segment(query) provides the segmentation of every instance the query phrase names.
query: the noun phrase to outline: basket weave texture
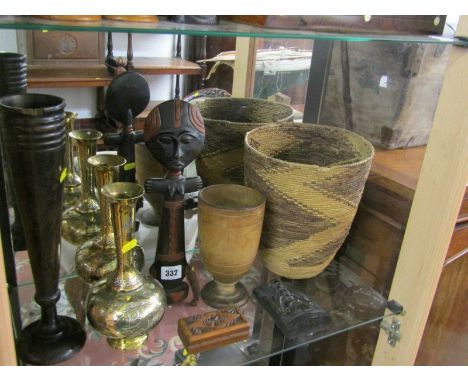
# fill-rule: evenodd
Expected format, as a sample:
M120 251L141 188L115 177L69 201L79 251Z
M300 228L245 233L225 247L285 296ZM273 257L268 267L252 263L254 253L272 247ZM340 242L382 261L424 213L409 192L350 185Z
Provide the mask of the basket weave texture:
M362 137L348 130L327 126L308 124L281 123L263 126L248 133L245 139L245 180L247 185L263 193L267 199L260 253L261 258L267 268L275 274L294 279L310 278L321 272L332 260L348 233L359 203L370 168L374 150L372 145Z
M201 154L197 159L197 172L201 176L205 186L225 183L244 184L244 163L243 159L245 134L251 130L268 123L288 121L292 121L293 113L292 108L286 105L259 99L237 98L213 98L197 104L203 117L206 131L205 145Z

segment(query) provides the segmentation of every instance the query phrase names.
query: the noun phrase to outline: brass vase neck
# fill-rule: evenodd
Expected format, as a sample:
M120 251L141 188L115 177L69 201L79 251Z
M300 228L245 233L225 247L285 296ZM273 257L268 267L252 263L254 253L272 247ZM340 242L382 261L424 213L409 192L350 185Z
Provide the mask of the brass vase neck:
M76 141L82 178L82 184L81 203L86 203L90 199L95 199L96 197L94 189L95 184L93 171L87 160L96 154L97 146L97 141L102 137L102 133L93 129L85 129L81 130L76 130L69 133L70 137Z
M78 114L75 112L66 112L66 140L65 153L66 165L68 174L74 174L73 151L72 146L72 140L69 134L74 130L74 123L76 118Z
M142 285L143 279L140 273L134 268L132 252L137 245L134 232L136 207L138 201L143 195L144 191L142 187L135 183L125 182L116 182L103 187L101 192L110 205L111 213L111 217L114 234L117 256L117 269L110 284L112 288L121 291L127 291L135 289Z
M96 185L101 217L101 236L104 238L109 237L113 234L111 214L111 208L107 199L103 196L101 191L102 187L113 183L117 181L120 168L126 164L126 159L118 155L104 154L99 154L93 156L88 159L88 163L93 168L96 179Z

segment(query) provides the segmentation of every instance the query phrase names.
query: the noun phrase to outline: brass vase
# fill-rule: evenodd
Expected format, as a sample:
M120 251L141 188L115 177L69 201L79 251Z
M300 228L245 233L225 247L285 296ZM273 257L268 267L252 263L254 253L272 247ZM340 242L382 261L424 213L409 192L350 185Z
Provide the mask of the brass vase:
M72 207L64 211L62 221L62 237L68 241L75 245L80 245L98 235L100 231L100 218L99 203L97 199L95 188L95 179L93 171L87 160L96 153L98 139L102 138L102 133L93 129L84 129L70 132L69 135L74 141L78 149L79 162L82 179L81 193L79 201Z
M64 181L63 209L66 210L74 206L79 200L81 193L81 180L79 176L75 171L74 166L74 155L72 141L71 137L69 136L70 132L74 130L74 123L78 114L75 112L66 112L66 136L65 157L65 161L67 172Z
M142 187L135 183L127 182L116 182L102 188L102 193L111 206L111 216L117 252L117 269L105 283L94 287L91 292L87 307L87 316L90 323L97 331L107 337L108 342L111 347L122 350L136 349L142 346L146 339L149 331L159 323L163 316L166 305L166 299L164 289L158 281L149 276L141 274L134 265L131 253L137 249L141 250L134 237L136 205L143 195L144 191Z
M88 162L94 170L96 180L97 192L100 204L101 224L101 231L100 235L93 239L87 241L77 249L75 260L75 268L78 275L85 281L89 283L94 283L106 279L116 269L117 261L117 254L112 226L110 205L101 192L102 187L115 182L118 179L119 169L126 164L126 159L118 155L106 154L99 154L89 158ZM133 252L135 259L135 265L140 271L144 264L144 255L138 246Z
M200 191L198 210L199 242L200 254L204 264L214 279L205 285L201 292L202 298L206 304L214 308L239 307L247 303L249 296L247 290L239 281L250 269L257 253L261 235L265 206L265 197L257 191L251 188L239 185L229 184L220 184L207 187Z

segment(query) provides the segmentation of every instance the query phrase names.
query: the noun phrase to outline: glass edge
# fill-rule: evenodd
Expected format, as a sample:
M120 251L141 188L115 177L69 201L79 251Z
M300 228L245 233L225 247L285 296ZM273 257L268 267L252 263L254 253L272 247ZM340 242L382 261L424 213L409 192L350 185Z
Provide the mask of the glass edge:
M196 36L229 37L250 37L269 38L326 40L356 42L383 41L389 42L412 43L452 44L460 46L468 46L468 41L459 38L430 35L417 35L367 34L352 33L346 34L318 32L303 30L265 29L253 26L224 21L217 25L199 25L181 24L165 21L157 23L160 27L140 25L135 27L135 23L128 23L132 25L122 25L122 21L117 25L110 22L103 24L61 24L41 22L19 22L0 18L0 29L27 30L65 31L98 32L132 33L147 34L166 34ZM230 27L241 28L238 30L228 30ZM166 23L171 25L165 27Z
M366 321L355 324L337 331L333 331L324 335L304 341L298 343L284 348L279 350L274 351L268 354L266 353L252 358L247 360L240 365L243 366L247 366L252 364L284 353L298 348L302 346L308 345L340 334L345 333L354 329L366 326L384 319L390 317L398 315L392 312L382 314L377 317L370 319Z

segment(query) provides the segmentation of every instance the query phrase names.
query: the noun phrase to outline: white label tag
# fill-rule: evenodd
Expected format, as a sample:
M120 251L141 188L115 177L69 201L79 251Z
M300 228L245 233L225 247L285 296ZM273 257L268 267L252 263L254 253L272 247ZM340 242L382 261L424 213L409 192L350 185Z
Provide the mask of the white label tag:
M171 280L180 279L182 276L182 265L176 265L178 266L161 267L161 280Z
M379 86L383 88L387 88L388 86L388 76L385 75L380 78Z

